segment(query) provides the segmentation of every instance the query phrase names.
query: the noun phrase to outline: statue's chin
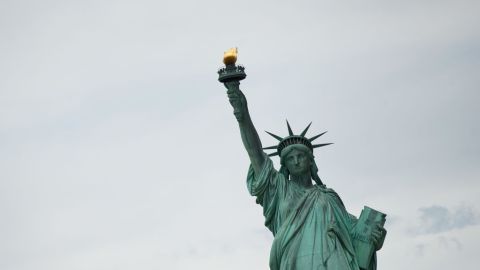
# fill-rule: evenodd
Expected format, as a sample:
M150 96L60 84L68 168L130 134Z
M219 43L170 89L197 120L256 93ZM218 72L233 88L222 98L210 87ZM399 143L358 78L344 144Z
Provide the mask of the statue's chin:
M301 177L306 175L307 173L308 175L308 170L301 168L303 169L298 168L296 169L289 169L290 175L297 177Z

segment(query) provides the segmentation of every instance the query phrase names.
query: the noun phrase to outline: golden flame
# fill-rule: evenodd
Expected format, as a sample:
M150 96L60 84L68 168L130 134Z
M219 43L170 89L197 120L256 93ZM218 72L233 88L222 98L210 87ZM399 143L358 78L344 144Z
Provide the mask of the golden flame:
M238 49L236 48L232 48L225 52L224 51L223 63L227 65L231 64L235 64L235 63L237 59Z

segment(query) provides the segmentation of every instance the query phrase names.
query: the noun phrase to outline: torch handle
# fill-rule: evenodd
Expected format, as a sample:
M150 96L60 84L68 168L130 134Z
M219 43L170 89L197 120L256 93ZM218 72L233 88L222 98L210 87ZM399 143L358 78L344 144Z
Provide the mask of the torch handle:
M240 85L239 81L231 81L225 83L225 87L228 89L227 92L230 104L231 104L234 110L234 114L236 117L238 121L243 120L243 116L247 113L246 99L244 95L239 88L239 84Z

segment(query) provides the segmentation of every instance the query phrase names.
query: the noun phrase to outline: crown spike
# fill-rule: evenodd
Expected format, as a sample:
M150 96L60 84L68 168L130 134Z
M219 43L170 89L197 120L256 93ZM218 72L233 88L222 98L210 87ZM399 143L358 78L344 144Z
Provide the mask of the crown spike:
M300 136L304 137L312 123L311 121L306 128L302 132Z
M333 144L334 143L327 143L323 144L317 144L312 146L312 148L316 148L325 146Z
M279 153L277 152L275 152L267 155L270 157L279 155Z
M286 121L289 134L289 136L293 136L294 135L289 123L287 119Z
M279 136L274 134L267 131L264 131L267 133L278 140L278 141L282 141L283 139L283 138Z
M326 131L313 137L309 139L310 142L314 141L314 140L323 135L328 131Z
M273 149L277 149L278 146L274 145L276 146L271 146L263 148L261 149L266 150Z

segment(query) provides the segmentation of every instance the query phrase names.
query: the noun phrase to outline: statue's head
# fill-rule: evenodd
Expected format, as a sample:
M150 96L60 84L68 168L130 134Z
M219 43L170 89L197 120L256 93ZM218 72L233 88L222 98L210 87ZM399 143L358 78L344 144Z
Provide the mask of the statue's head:
M319 185L324 185L318 175L318 168L316 164L314 159L313 152L306 146L302 144L294 144L288 146L283 149L280 155L280 159L281 165L280 172L284 175L286 179L290 179L290 175L295 176L301 176L307 174L309 174L312 180L316 182Z
M309 148L302 144L293 144L283 149L280 158L282 166L286 167L290 175L300 176L310 172L312 163L314 163L314 159L313 154Z
M287 125L289 133L289 136L283 138L277 135L267 132L269 134L281 142L277 145L264 148L265 149L276 149L276 152L268 155L270 156L279 155L281 160L281 167L280 172L289 180L290 175L297 176L305 175L306 173L310 173L312 179L319 185L323 185L317 173L318 169L315 163L313 153L314 148L325 146L331 143L313 145L312 141L324 134L324 132L311 138L306 138L305 135L309 128L311 123L307 126L301 134L295 136L287 120Z

